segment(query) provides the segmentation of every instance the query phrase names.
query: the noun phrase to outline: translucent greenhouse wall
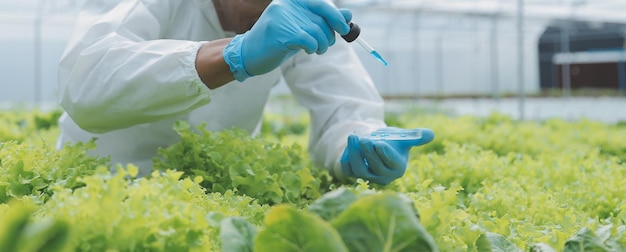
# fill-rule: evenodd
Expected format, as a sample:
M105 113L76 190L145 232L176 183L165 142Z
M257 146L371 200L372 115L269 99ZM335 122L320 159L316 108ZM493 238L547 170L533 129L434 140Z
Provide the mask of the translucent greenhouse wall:
M382 12L374 9L356 9L354 21L359 23L362 28L362 36L390 62L388 67L383 66L357 48L357 52L362 53L362 59L382 93L388 96L400 96L495 95L517 93L517 54L515 26L515 20L510 18L477 17L469 15L445 15L410 11L388 10ZM537 22L528 22L525 26L524 42L525 60L524 58L525 93L539 92L536 43L544 24Z
M516 19L513 1L506 1L507 10L497 15L484 11L487 2L494 3L499 1L453 1L449 0L433 1L372 1L346 1L337 1L340 6L350 7L354 13L354 20L362 27L362 37L372 45L391 65L385 67L361 49L358 45L354 46L382 94L389 97L455 96L479 96L495 97L518 93L518 57ZM0 65L3 90L0 94L0 103L55 103L57 86L56 67L67 39L71 33L76 13L82 0L0 0L0 55ZM537 44L540 34L552 18L577 17L566 12L573 1L527 1L529 12L523 22L523 94L531 94L540 92ZM425 6L449 3L475 3L469 7L454 5L453 12L432 8L390 8L392 2L421 3ZM619 14L619 7L626 11L626 4L613 0L615 8L606 1L601 1L601 7ZM586 10L575 12L581 15L585 13L606 13L606 18L614 22L621 17L602 11L591 12ZM287 89L282 85L274 93L287 93ZM603 15L595 14L595 21L601 21ZM90 0L109 2L113 0Z
M16 105L22 105L35 104L47 106L56 106L57 74L57 65L65 46L66 42L71 34L78 5L78 1L46 1L24 0L0 0L0 53L0 69L0 75L2 90L0 94L0 107L12 107Z

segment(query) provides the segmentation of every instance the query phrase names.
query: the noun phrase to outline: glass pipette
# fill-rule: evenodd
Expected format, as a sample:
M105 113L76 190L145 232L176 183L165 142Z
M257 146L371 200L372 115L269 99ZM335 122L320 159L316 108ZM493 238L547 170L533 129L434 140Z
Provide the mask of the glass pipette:
M355 40L358 44L359 44L367 51L386 66L388 65L388 64L377 51L372 48L369 44L359 37Z
M389 64L383 59L381 55L366 42L361 38L359 37L360 33L360 27L355 23L350 22L352 23L349 23L350 27L350 32L347 34L342 36L347 42L351 42L355 41L360 45L370 54L385 65L386 66Z

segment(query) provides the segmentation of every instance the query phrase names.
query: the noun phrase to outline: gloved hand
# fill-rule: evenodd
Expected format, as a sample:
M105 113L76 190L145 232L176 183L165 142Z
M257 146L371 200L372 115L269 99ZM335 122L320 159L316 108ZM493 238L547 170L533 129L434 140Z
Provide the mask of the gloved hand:
M406 170L409 152L413 146L419 146L431 142L434 138L434 134L432 130L421 127L421 138L412 140L372 140L366 137L360 137L356 135L350 135L348 138L348 143L340 160L342 171L345 176L365 179L377 184L386 185L390 183L394 180L403 176ZM403 131L403 129L388 127L378 130L393 131Z
M348 33L350 29L348 23L352 17L352 13L346 9L338 9L328 0L273 0L264 11L258 20L248 32L235 36L223 51L224 58L236 80L242 81L249 77L266 73L274 69L287 59L302 49L309 54L315 53L320 54L325 53L329 46L335 44L335 31L343 35Z

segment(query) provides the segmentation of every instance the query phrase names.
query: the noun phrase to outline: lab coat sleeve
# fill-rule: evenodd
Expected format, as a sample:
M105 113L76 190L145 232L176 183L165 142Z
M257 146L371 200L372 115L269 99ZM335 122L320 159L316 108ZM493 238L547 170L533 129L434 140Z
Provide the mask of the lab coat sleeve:
M359 129L373 129L385 127L384 118L384 103L369 75L365 70L351 46L338 38L337 43L324 54L320 55L308 55L303 52L297 54L282 66L283 74L286 82L297 101L310 111L311 127L309 142L309 152L314 163L328 169L336 178L344 179L339 162L341 156L347 144L348 135Z
M59 99L62 107L81 128L92 133L102 133L139 124L152 122L186 113L210 102L210 91L201 81L195 68L195 60L198 49L205 42L160 39L162 28L168 24L171 9L176 7L177 1L125 0L116 5L108 6L97 1L92 4L87 3L76 22L75 32L68 44L60 62L58 72L60 91Z

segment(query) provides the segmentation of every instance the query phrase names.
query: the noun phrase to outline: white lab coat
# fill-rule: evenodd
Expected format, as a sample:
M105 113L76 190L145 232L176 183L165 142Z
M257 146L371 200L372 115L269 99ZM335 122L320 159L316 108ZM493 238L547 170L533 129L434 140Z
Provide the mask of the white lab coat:
M208 130L216 131L237 127L253 132L258 129L271 88L282 80L286 82L297 101L310 111L311 129L309 152L314 163L328 169L338 178L342 178L339 162L348 135L357 127L383 128L383 102L374 85L351 46L337 36L337 43L322 55L310 55L300 52L270 73L250 78L243 82L234 81L214 90L208 89L201 81L195 69L196 50L204 43L234 35L222 30L211 0L123 0L116 5L106 1L88 1L79 17L74 34L69 41L59 66L60 102L65 112L59 120L61 134L57 143L57 149L69 142L88 141L95 137L97 146L94 154L111 157L112 165L133 163L140 168L140 175L148 174L159 147L167 147L181 139L171 128L176 120L185 120L194 126L205 123Z

